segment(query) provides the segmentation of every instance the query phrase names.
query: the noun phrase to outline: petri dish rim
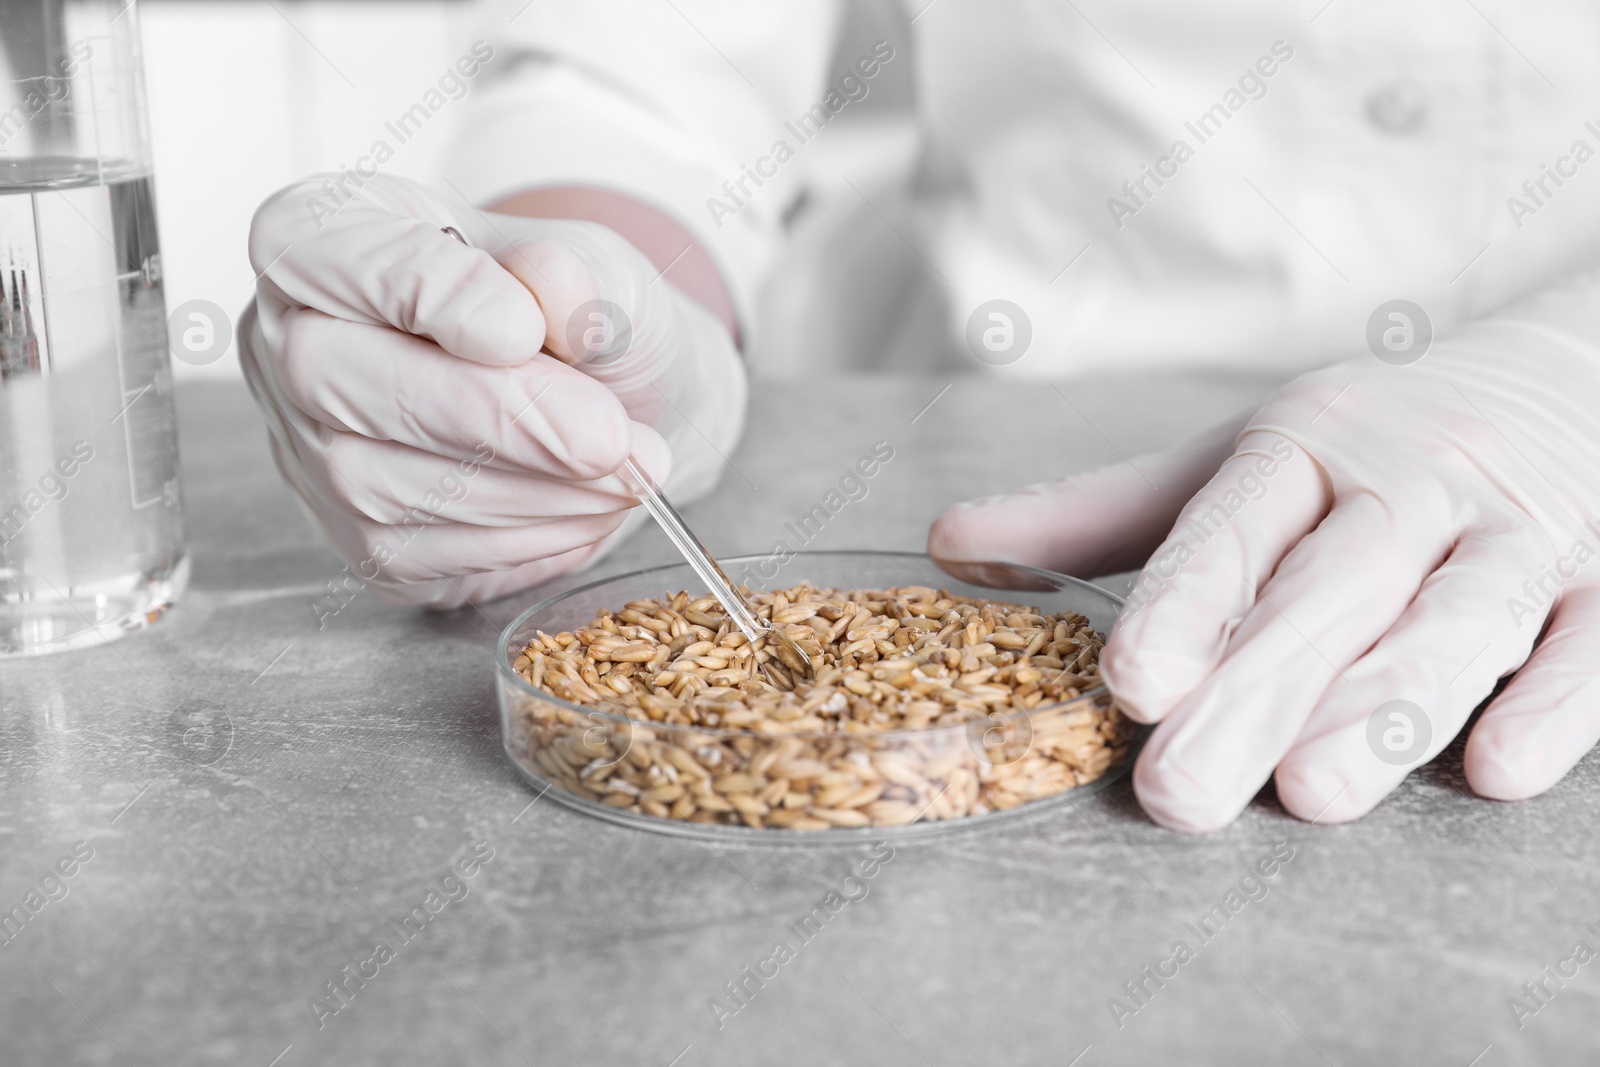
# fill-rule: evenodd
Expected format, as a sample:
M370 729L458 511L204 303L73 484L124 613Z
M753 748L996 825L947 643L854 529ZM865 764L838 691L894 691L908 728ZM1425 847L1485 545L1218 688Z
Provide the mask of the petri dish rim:
M694 839L759 843L826 844L906 838L973 830L1052 812L1079 798L1091 796L1124 777L1133 764L1151 727L1131 722L1128 748L1123 760L1094 781L1064 791L1056 796L977 816L916 822L896 827L836 828L817 832L694 823L624 811L590 801L535 773L512 753L509 716L503 687L499 695L503 750L518 775L564 806L615 824ZM512 668L518 634L533 629L531 620L565 602L606 586L644 580L655 574L679 573L692 579L693 573L687 562L675 561L600 578L545 598L519 614L500 632L494 658L499 683L521 694L628 730L640 726L657 734L683 734L721 739L753 737L769 740L776 736L746 729L648 722L569 701L529 683ZM960 739L968 733L971 724L953 726L874 731L869 734L822 731L787 733L780 736L808 740L871 737L874 745L890 745L900 739ZM1070 592L1100 599L1114 612L1123 607L1123 598L1089 582L1040 568L1011 565L1012 570L1056 587L1050 592ZM795 562L818 558L872 560L910 565L938 573L937 563L923 553L876 550L827 550L794 553ZM1007 723L1098 701L1110 696L1103 684L1068 700L975 721ZM766 556L748 554L723 558L724 565L761 562ZM1011 592L1019 597L1041 590L1019 591L996 588L997 597ZM979 589L986 588L946 575L948 582ZM908 581L904 584L936 584L925 581Z

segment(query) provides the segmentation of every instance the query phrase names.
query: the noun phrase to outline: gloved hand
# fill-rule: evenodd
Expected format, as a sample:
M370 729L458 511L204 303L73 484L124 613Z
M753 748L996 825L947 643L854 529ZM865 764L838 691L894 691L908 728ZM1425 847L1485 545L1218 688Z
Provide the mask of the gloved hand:
M1467 780L1483 796L1509 800L1533 796L1556 783L1600 738L1600 580L1600 303L1594 278L1441 338L1417 364L1392 367L1367 355L1292 382L1244 424L1180 450L947 510L930 531L929 552L948 561L997 559L1085 575L1121 570L1149 558L1102 658L1103 675L1120 705L1136 720L1158 723L1134 771L1137 795L1154 820L1176 830L1210 832L1232 821L1275 770L1278 797L1291 814L1325 823L1358 818L1452 740L1501 677L1518 672L1473 728L1464 755Z
M319 175L287 187L266 200L252 222L249 256L259 276L256 300L240 321L241 364L267 420L277 466L355 574L389 602L446 608L505 594L592 562L613 540L636 501L615 471L629 454L680 500L708 491L742 428L746 384L741 362L725 327L679 291L622 237L599 224L485 214L447 201L413 182L385 176L370 179L336 211Z

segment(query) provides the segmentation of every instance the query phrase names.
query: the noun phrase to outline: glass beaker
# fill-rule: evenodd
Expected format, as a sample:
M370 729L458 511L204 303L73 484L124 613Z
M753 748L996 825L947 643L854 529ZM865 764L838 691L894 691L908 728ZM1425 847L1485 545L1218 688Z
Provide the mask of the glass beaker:
M0 656L89 646L157 621L180 593L188 577L177 475L176 433L159 252L153 207L138 15L132 0L0 0Z

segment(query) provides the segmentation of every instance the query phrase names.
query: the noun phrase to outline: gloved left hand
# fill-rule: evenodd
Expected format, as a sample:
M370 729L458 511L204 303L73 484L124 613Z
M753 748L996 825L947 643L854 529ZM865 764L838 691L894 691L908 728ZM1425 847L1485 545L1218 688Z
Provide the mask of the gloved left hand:
M1448 744L1502 677L1517 673L1473 728L1465 753L1466 780L1483 797L1520 800L1552 787L1600 738L1600 380L1600 284L1590 279L1439 339L1419 363L1393 367L1367 355L1293 381L1244 424L1168 454L949 509L930 531L929 554L952 562L996 559L1082 574L1107 573L1149 558L1101 660L1108 687L1131 718L1156 724L1133 779L1143 807L1162 825L1190 832L1214 831L1232 821L1275 771L1278 797L1291 814L1325 823L1358 818Z

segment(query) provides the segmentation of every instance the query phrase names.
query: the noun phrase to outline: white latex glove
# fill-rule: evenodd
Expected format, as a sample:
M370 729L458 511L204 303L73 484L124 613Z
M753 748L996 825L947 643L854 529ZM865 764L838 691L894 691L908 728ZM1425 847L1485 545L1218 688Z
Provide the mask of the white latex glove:
M276 192L255 214L249 256L260 275L256 300L240 322L241 364L267 419L277 466L357 576L387 601L445 608L506 594L591 562L612 543L635 501L615 471L630 453L680 500L708 492L742 428L746 386L743 367L727 330L699 305L684 296L623 238L600 224L485 214L447 201L415 183L386 176L371 179L335 215L313 214L312 198L330 204L322 175ZM595 317L597 299L619 308L627 325ZM445 226L463 234L471 248L442 231Z
M1358 818L1453 739L1500 678L1519 672L1472 729L1464 766L1471 788L1492 799L1524 799L1551 787L1600 739L1600 350L1600 286L1590 279L1443 338L1417 364L1393 367L1368 356L1304 376L1288 386L1243 425L1176 451L947 510L930 532L929 553L950 560L998 559L1086 575L1115 571L1149 558L1102 658L1103 676L1122 707L1138 721L1158 723L1133 774L1140 802L1158 823L1187 832L1211 831L1230 823L1274 772L1282 805L1302 819L1333 822ZM1390 718L1389 701L1420 707L1425 724Z

